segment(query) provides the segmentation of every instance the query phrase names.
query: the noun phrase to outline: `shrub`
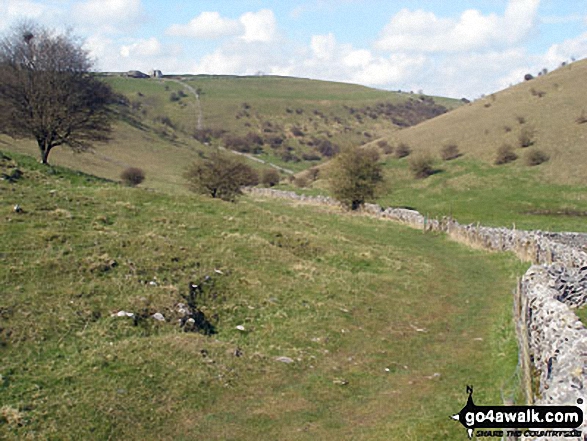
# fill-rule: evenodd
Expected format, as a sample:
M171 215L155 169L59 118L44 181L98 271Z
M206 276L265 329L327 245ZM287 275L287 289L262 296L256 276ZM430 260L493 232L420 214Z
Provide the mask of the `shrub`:
M327 157L332 157L339 153L340 149L338 145L334 143L327 139L314 139L314 143L318 151L323 155Z
M307 175L310 180L315 181L317 180L320 175L320 169L316 167L313 167L307 170Z
M521 131L518 138L520 147L524 147L522 148L528 147L534 144L534 131L532 128L528 127L524 127Z
M411 151L411 149L407 144L402 142L395 149L395 157L399 159L400 158L406 157L410 155Z
M242 194L241 187L248 186L257 185L259 181L257 172L233 154L217 151L211 154L209 158L202 158L194 162L187 170L184 175L191 191L228 201L234 201L238 195Z
M334 197L347 207L354 210L358 208L367 201L374 198L376 191L383 180L382 168L379 162L379 154L378 150L373 148L367 149L355 148L344 149L331 163L328 172L328 179L331 192Z
M303 130L296 126L293 126L291 129L291 134L296 137L304 136L304 132L301 131Z
M389 154L393 153L393 147L385 140L381 140L377 142L377 146L382 149L383 153L385 154Z
M303 175L299 175L301 176L296 176L293 181L294 185L300 188L304 188L308 186L309 184L307 177Z
M444 146L443 147L441 151L441 158L446 161L452 160L457 158L461 156L461 154L459 150L457 145L453 143L449 143Z
M428 156L423 155L411 158L409 165L411 171L415 178L420 179L426 178L434 173L433 162L434 162L432 158Z
M142 169L135 167L127 167L121 174L121 178L123 183L131 187L135 187L143 182L145 178L145 174Z
M321 156L316 153L312 152L308 153L303 153L302 155L302 159L305 161L319 161L321 158Z
M174 92L172 92L169 97L170 101L172 102L176 102L180 100L182 98L179 95Z
M496 158L494 162L496 165L500 165L515 161L518 157L514 151L512 146L508 144L503 144L497 151Z
M521 125L525 124L526 120L524 116L517 116L516 118L519 124Z
M272 169L267 169L263 171L261 179L261 183L266 186L268 187L272 187L278 184L280 180L280 176L279 172L275 169L271 168Z
M549 156L547 154L540 150L532 150L530 151L529 151L525 158L526 165L531 166L535 166L543 163L549 160Z
M261 152L262 150L263 139L258 135L254 133L250 132L245 137L241 137L234 135L228 135L224 136L223 140L225 147L242 153L252 153L256 154Z

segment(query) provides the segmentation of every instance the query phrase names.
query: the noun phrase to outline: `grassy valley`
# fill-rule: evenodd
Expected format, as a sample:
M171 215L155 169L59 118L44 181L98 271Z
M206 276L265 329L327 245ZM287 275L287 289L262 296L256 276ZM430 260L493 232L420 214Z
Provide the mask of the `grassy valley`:
M116 180L124 168L130 166L141 167L146 173L145 186L172 192L184 192L182 175L187 164L200 155L220 146L248 154L292 171L300 171L326 161L341 148L352 145L359 145L397 130L402 125L409 125L462 104L456 100L377 90L361 86L293 78L265 77L184 76L161 79L138 79L110 75L103 77L122 97L117 109L119 116L111 142L96 145L93 154L77 155L65 148L57 148L51 153L50 162ZM35 142L17 141L0 136L0 144L3 148L33 155L38 154ZM250 161L256 168L268 167L258 162ZM194 92L200 93L198 101Z
M334 208L244 195L236 204L188 193L182 173L190 162L220 147L249 155L250 163L260 170L276 164L296 174L299 192L328 194L322 170L339 148L367 144L381 149L386 184L377 198L380 204L414 208L430 216L451 215L463 222L555 230L586 231L587 183L582 172L585 129L584 91L580 86L586 62L578 62L473 103L319 81L274 77L185 76L160 79L133 79L110 75L103 76L120 95L112 140L80 155L58 146L50 155L51 168L37 164L35 143L0 137L0 172L11 178L0 180L0 286L0 438L13 439L324 439L423 440L464 438L464 428L448 418L465 404L465 385L474 384L476 401L493 405L518 395L517 350L511 315L513 287L527 266L511 256L469 249L446 238ZM190 282L203 286L196 305L215 329L212 335L188 332L181 312L189 302ZM147 180L136 189L118 184L121 171L130 166L143 168ZM410 169L412 159L431 155L434 173L417 180ZM519 159L496 166L496 152L508 143ZM531 151L542 151L548 160L532 167L525 162ZM460 153L447 161L439 157L446 144L454 144ZM295 188L286 171L278 188ZM411 148L408 157L395 156L401 143ZM527 146L520 145L523 132L529 136Z
M587 67L587 61L583 60L560 68L548 74L514 86L412 127L396 131L384 138L372 141L367 145L382 146L387 182L377 202L386 206L408 206L435 217L450 215L462 222L480 222L487 225L558 231L587 231L587 180L584 172L586 155L587 127L585 115L587 94L582 84ZM420 157L431 158L432 175L425 179L415 179L410 169L411 160ZM500 165L494 163L502 145L509 145L517 158L511 162ZM442 151L448 145L456 146L459 154L455 159L442 160ZM411 150L410 156L398 159L395 152L402 143ZM312 184L316 191L326 191L326 183L318 181ZM543 154L541 163L529 162L530 158L539 153Z
M43 167L25 156L8 153L2 156L2 171L18 167L24 175L15 182L0 181L2 208L0 365L0 437L8 439L190 439L203 437L211 439L461 439L464 428L447 418L464 404L465 384L475 384L479 402L500 403L500 392L515 396L517 352L510 315L512 286L525 267L511 256L475 251L438 236L336 210L247 197L235 204L188 195L173 195L125 187L67 169ZM178 303L185 302L189 282L199 283L208 274L215 283L199 303L218 331L210 337L182 330L177 321ZM133 312L138 319L115 316L120 311ZM161 323L150 316L161 312L167 321ZM13 204L20 204L22 212L12 212Z

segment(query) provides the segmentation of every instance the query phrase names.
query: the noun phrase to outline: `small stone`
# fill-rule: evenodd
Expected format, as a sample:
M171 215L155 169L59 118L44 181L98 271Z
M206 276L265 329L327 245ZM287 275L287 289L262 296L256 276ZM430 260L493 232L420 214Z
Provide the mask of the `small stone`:
M154 314L153 313L152 318L158 321L164 322L166 321L164 315L158 312Z
M242 332L245 332L246 330L244 326L242 325L238 325L234 328Z
M284 356L280 356L275 358L276 361L288 364L290 364L294 362L294 360L288 357Z

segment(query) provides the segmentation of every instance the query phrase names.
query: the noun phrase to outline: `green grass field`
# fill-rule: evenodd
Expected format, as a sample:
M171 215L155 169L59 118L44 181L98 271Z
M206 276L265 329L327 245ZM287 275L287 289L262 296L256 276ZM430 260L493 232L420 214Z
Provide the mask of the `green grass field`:
M501 391L507 396L516 392L517 350L511 322L512 288L527 266L509 255L470 250L439 235L427 234L391 223L320 207L245 197L235 204L186 195L131 189L65 169L42 167L31 158L10 153L0 162L3 170L18 166L25 174L17 183L0 182L1 217L0 278L0 439L210 439L227 440L280 439L459 440L466 436L463 427L448 418L465 404L465 385L474 384L478 404L501 404ZM172 313L189 283L210 274L215 282L215 292L203 301L202 308L216 325L217 333L211 336L182 332ZM147 317L134 325L132 319L110 316L120 310L149 314L159 311L169 319L164 324ZM281 355L293 359L291 365L274 360ZM20 204L24 212L12 212L13 204Z

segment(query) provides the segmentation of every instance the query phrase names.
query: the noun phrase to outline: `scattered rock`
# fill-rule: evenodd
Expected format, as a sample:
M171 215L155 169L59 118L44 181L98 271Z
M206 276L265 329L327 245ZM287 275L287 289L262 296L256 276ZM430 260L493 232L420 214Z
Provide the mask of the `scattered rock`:
M238 325L234 328L242 332L246 332L246 330L244 326L242 325Z
M135 314L130 312L127 312L123 310L120 311L111 315L113 317L134 317Z
M284 356L280 356L275 358L276 361L288 364L290 364L294 362L294 360L288 357Z
M153 320L154 319L161 322L165 322L166 321L164 315L158 312L152 315Z

